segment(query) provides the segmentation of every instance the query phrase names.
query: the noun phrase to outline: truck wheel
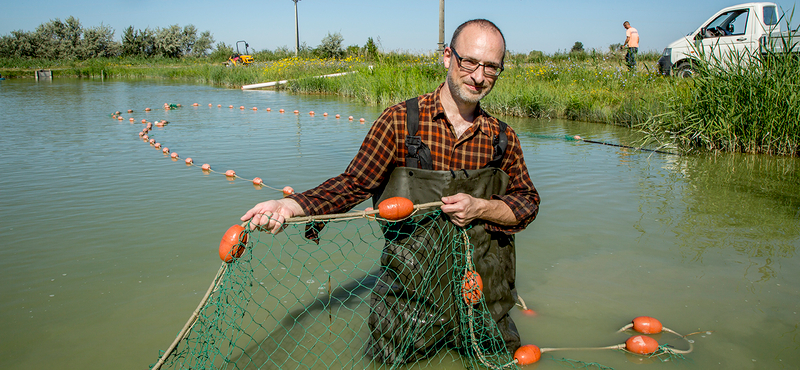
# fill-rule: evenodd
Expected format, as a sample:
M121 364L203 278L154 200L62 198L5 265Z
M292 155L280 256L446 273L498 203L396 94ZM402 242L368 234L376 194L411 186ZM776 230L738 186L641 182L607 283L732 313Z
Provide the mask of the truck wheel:
M691 63L684 62L679 64L678 66L674 68L674 75L683 78L690 78L695 75L697 71Z

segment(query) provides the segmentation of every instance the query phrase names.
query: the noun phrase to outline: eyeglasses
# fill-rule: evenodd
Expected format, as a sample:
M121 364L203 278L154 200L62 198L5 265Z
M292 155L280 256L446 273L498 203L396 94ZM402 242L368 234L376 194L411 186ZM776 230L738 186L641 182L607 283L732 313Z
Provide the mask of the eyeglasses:
M484 64L472 59L464 58L460 57L454 48L450 48L456 58L457 62L459 66L463 71L471 73L478 69L479 67L483 66L483 74L487 77L493 78L499 76L504 69L504 67L491 64Z

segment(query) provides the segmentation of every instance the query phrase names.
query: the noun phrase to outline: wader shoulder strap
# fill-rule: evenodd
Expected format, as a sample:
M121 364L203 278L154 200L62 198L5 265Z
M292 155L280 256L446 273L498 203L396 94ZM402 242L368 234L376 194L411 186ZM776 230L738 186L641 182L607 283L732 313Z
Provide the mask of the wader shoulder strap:
M500 168L502 163L503 158L508 142L507 134L506 133L507 125L505 122L498 120L499 125L500 129L499 135L493 137L493 144L494 152L493 159L485 166L488 167Z
M419 111L418 98L415 97L406 101L407 111L407 115L406 124L408 133L406 137L405 144L407 149L406 162L406 167L425 169L432 170L432 160L430 150L426 144L422 142L421 137L417 135L419 127Z

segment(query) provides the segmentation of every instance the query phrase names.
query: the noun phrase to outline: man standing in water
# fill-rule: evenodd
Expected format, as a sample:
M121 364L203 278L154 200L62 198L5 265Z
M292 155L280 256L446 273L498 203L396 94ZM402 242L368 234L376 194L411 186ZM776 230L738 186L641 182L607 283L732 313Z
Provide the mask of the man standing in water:
M626 39L623 44L627 49L627 51L625 59L629 69L631 71L635 70L636 64L636 55L638 54L639 38L638 30L632 27L628 21L624 21L623 25L626 30Z
M506 46L504 37L498 27L488 20L479 19L466 22L458 27L443 54L443 64L448 71L446 81L433 92L387 108L374 123L353 160L343 174L330 179L313 189L281 199L259 203L242 216L241 221L251 220L251 228L259 225L273 233L281 231L285 220L291 217L345 212L371 196L374 203L392 196L404 196L417 203L441 200L443 217L430 222L442 222L466 229L474 248L472 255L476 270L483 278L486 303L508 349L513 353L520 345L519 335L508 313L515 303L515 251L513 234L524 229L537 215L540 198L529 176L518 137L510 127L485 112L479 103L492 89L502 71ZM369 325L372 332L368 352L373 358L388 363L402 363L424 358L443 345L458 346L457 319L452 317L454 323L416 331L419 337L407 338L416 323L409 322L407 317L418 317L420 311L439 310L432 316L454 314L456 309L439 306L456 306L452 297L434 308L426 305L412 279L400 275L399 270L416 272L430 271L427 256L445 248L431 246L437 236L426 234L400 240L388 240L381 258L381 275L372 292ZM432 290L442 289L441 296L454 296L449 284L436 283ZM447 251L444 264L452 264L453 256ZM399 349L405 343L414 343L410 351ZM402 251L394 248L402 244Z

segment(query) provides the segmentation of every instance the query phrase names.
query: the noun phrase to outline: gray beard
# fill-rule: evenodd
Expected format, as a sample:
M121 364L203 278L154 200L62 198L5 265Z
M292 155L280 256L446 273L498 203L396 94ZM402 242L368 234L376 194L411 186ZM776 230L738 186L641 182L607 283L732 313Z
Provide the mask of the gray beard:
M459 84L454 75L448 72L447 76L447 80L448 86L451 92L459 99L465 102L470 103L477 103L491 91L491 86L487 87L485 82L483 86L484 88L480 94L473 94L465 90L463 86Z

